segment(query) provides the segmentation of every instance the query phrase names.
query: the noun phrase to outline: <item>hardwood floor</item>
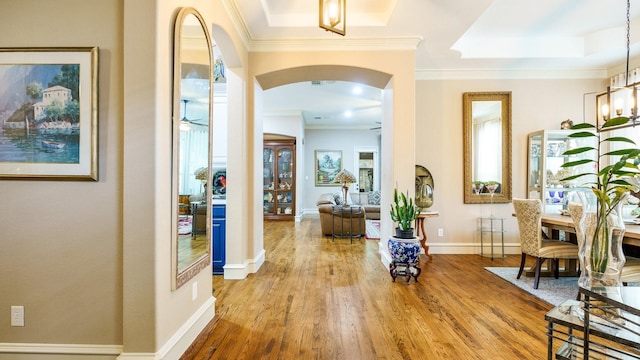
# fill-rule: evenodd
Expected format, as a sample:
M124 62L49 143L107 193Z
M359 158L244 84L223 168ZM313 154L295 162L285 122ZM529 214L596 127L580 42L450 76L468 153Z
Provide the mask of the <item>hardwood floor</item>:
M547 345L545 314L553 306L532 296L483 269L487 266L518 266L520 254L492 261L477 255L434 255L432 261L421 255L422 272L417 283L406 284L401 277L394 283L380 260L377 241L361 239L350 244L349 240L320 236L319 218L311 218L300 223L271 221L265 223L265 240L266 262L258 272L243 280L224 280L221 275L213 277L216 300L216 316L186 352L181 359L486 359L542 359L546 357Z

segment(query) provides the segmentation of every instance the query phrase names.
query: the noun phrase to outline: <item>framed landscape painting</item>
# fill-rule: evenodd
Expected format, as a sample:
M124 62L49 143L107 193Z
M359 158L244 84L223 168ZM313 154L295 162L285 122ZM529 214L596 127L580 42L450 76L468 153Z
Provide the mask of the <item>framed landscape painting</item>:
M0 48L0 179L97 180L97 93L98 47L81 48Z
M335 177L342 168L342 150L315 150L315 186L340 186L342 185L333 182Z

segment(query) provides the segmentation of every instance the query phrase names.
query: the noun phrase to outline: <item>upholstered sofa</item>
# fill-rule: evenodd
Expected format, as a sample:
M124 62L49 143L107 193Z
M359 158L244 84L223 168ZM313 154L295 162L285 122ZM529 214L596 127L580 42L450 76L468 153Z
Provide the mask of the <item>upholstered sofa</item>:
M380 219L380 191L373 191L369 192L350 193L351 204L363 206L365 210L367 219L378 220Z

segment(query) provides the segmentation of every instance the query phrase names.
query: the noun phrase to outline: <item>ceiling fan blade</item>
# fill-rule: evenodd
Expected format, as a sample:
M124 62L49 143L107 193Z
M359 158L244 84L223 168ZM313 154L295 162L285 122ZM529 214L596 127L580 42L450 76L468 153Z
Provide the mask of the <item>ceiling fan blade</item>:
M190 101L187 99L183 99L182 101L184 104L184 117L180 120L184 122L198 124L197 121L202 120L200 119L188 119L187 116L187 103ZM200 123L199 125L201 125Z

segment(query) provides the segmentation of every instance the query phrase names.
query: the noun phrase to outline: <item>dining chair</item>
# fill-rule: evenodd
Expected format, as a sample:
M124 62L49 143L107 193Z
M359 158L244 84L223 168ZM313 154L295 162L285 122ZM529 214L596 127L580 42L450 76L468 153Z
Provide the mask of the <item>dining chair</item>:
M531 256L536 258L535 269L535 275L533 288L538 289L541 267L544 262L549 259L555 262L554 277L559 278L559 259L578 259L578 245L555 239L543 239L541 222L542 214L542 205L540 199L520 199L514 198L512 201L518 223L520 235L522 256L519 270L517 276L518 280L523 272L527 256Z
M621 282L625 285L629 283L640 283L640 258L625 256L626 261L621 272ZM582 204L574 202L568 202L568 210L574 224L575 231L578 242L579 250L583 243L581 240L582 236L581 230L579 225L583 210ZM580 261L581 270L585 266L580 259Z

